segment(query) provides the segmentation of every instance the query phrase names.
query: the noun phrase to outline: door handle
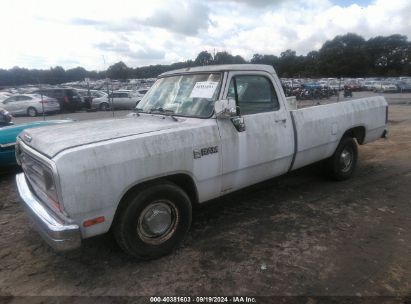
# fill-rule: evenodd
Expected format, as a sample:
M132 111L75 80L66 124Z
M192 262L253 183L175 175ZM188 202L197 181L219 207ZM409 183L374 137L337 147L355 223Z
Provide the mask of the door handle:
M277 123L286 123L287 119L285 118L284 119L280 119L274 121Z

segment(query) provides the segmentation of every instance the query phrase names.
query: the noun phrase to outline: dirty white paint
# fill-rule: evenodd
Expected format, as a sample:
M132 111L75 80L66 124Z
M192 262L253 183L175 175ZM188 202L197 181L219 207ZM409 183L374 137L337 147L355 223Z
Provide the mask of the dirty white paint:
M222 189L223 193L228 193L269 178L287 172L291 163L294 151L294 137L290 114L285 102L285 97L280 95L281 90L277 87L275 88L279 97L280 108L275 111L261 113L248 115L244 115L244 120L246 128L245 132L237 132L230 119L218 119L218 123L221 140L222 153ZM277 79L270 73L263 71L231 71L228 75L227 84L230 83L232 77L243 75L258 75L265 76L275 84ZM228 89L228 84L223 92L223 98L227 98Z
M245 132L237 132L230 119L217 119L213 117L208 119L180 118L176 121L170 117L146 114L127 118L80 122L44 128L25 130L33 140L27 144L47 157L57 171L61 202L68 217L81 227L83 239L108 231L119 203L126 192L134 186L146 181L178 173L190 176L195 184L200 203L254 183L282 174L290 170L294 156L294 169L330 156L334 151L344 132L353 127L362 126L366 128L365 143L379 138L385 127L385 111L386 103L383 98L368 98L291 111L273 67L256 65L234 65L230 66L214 66L169 72L164 75L202 71L224 72L220 99L225 99L230 78L237 74L263 74L272 81L280 102L280 110L243 116L246 127ZM106 222L87 228L82 227L83 220L105 215ZM195 159L194 151L217 146L219 151ZM292 127L294 118L296 128Z
M385 128L385 116L387 104L383 97L371 97L331 104L316 106L292 111L296 126L296 132L298 139L298 144L297 153L293 169L299 168L328 157L333 154L344 133L348 130L354 127L364 127L366 136L364 143L366 143L380 138Z

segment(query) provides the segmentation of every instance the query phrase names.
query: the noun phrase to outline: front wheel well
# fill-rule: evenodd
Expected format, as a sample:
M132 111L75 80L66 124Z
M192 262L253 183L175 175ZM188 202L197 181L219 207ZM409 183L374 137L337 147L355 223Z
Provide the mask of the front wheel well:
M111 226L112 226L116 220L117 216L120 212L125 206L128 198L141 189L144 189L153 185L163 182L170 182L178 186L187 194L190 199L192 205L198 204L198 195L196 186L194 181L190 175L186 174L172 174L174 175L165 176L154 179L137 184L132 187L124 194L119 203L116 210L113 222Z
M348 130L343 134L342 138L348 137L353 138L355 138L360 145L364 143L364 142L366 131L364 126L357 126L359 127L355 127Z

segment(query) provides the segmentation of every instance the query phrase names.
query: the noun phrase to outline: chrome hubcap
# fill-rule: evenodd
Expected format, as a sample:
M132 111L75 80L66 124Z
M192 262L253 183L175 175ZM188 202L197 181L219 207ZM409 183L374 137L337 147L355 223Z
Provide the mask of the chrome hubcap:
M137 231L141 239L147 243L154 244L158 244L163 242L167 240L171 237L175 230L179 218L178 211L174 204L170 201L157 201L152 203L145 208L140 215L137 228Z
M352 151L346 148L342 151L342 152L340 156L340 163L342 171L345 172L349 171L351 167L353 159Z

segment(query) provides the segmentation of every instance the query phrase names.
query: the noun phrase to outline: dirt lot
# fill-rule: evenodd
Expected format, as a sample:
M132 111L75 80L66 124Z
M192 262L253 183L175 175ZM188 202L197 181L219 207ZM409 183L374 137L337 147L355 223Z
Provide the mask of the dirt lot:
M325 179L316 165L295 172L284 177L273 179L216 201L196 210L191 231L183 246L169 256L150 262L135 261L121 252L110 235L87 240L82 249L66 254L54 253L29 226L27 219L17 202L13 173L2 175L0 182L0 295L238 295L368 295L411 296L411 106L397 105L390 108L390 138L360 147L360 160L356 176L348 181L336 183Z

